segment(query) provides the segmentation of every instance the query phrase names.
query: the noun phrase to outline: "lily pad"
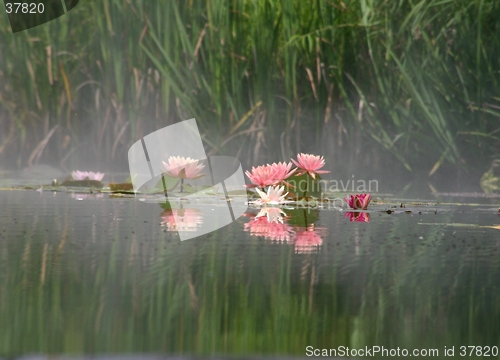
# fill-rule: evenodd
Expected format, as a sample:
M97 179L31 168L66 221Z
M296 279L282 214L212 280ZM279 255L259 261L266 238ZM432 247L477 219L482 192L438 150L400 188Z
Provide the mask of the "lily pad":
M111 191L115 193L116 192L127 192L125 193L133 192L134 188L132 183L120 183L116 184L114 183L110 183L109 186Z
M159 190L163 191L165 188L168 192L172 190L180 183L180 179L163 174L163 175L156 185L154 189Z
M103 183L101 181L85 179L86 180L67 180L62 183L61 186L70 187L82 187L99 188L99 189L103 187Z
M320 177L317 175L316 181L308 173L298 176L294 175L290 177L287 181L292 186L287 189L289 193L289 197L296 197L301 198L306 197L321 197L321 185L319 181Z
M314 209L306 208L300 208L298 209L290 209L292 210L285 209L286 214L291 218L287 219L289 224L301 227L306 227L318 221L319 217L319 211Z

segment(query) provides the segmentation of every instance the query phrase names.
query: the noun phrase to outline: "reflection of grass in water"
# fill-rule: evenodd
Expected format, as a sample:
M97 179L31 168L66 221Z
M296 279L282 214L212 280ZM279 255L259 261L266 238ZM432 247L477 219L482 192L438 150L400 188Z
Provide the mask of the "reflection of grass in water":
M490 226L484 226L475 224L455 223L418 223L421 225L448 226L456 227L473 228L482 228L495 229L500 230L500 225Z
M340 214L319 214L331 220L331 238L326 238L320 254L294 254L293 246L268 244L243 233L238 223L203 238L180 243L168 233L162 233L155 221L145 224L139 210L146 208L136 202L97 204L93 214L104 217L111 209L115 217L125 218L123 222L100 223L96 230L76 226L79 212L63 201L53 206L50 224L42 214L26 218L20 207L10 207L3 219L16 219L0 244L1 271L0 322L1 354L37 351L46 352L162 351L196 353L289 353L303 355L307 345L318 347L385 345L415 347L470 343L479 344L495 340L499 333L499 294L497 283L500 268L492 262L482 263L478 251L466 245L488 246L487 238L469 239L455 250L443 249L461 244L461 239L441 236L442 227L416 227L425 239L418 239L409 216L390 216L361 225L344 221ZM142 224L131 232L130 219ZM451 222L454 214L448 212L443 220Z
M451 231L443 225L423 228L417 227L408 233L408 228L395 223L394 229L389 236L391 247L400 244L396 257L382 252L389 247L381 247L373 250L377 252L372 257L386 259L386 265L378 268L378 272L371 273L373 286L367 286L365 295L366 307L356 321L358 340L358 344L369 342L378 344L384 341L394 346L415 347L415 337L426 339L427 345L442 348L443 344L474 342L485 344L499 337L500 325L498 318L500 309L497 305L500 298L495 278L499 276L499 266L488 260L488 256L498 256L498 250L486 234L481 238L474 239L472 233ZM401 335L391 339L386 336L388 331L400 331ZM443 222L452 222L452 213L441 215ZM481 254L478 248L486 247L490 250L486 254ZM376 303L380 309L369 315ZM367 329L378 329L373 332Z

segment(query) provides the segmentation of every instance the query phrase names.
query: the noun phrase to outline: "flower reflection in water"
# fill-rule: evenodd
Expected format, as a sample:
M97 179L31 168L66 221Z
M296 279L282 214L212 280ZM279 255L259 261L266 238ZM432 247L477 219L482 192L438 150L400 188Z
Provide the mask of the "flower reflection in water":
M262 236L273 241L282 242L291 242L294 232L293 228L284 221L283 215L286 215L280 208L269 208L263 207L255 217L248 222L244 224L244 230L249 231L252 236Z
M203 213L195 209L185 208L180 209L175 209L165 210L161 215L162 220L161 224L166 226L168 231L197 231L199 225L203 223Z
M263 207L257 215L248 222L244 224L244 230L249 231L252 236L261 236L272 241L288 243L295 246L295 252L300 253L309 253L317 251L323 242L323 238L327 233L327 228L317 228L314 224L310 224L306 227L302 226L291 226L286 221L287 215L283 210L273 207Z
M274 223L272 222L279 223L277 222L283 223L284 221L283 215L284 216L286 217L286 213L282 210L280 208L272 207L263 207L256 216L256 218L259 218L265 216L267 219L269 223Z
M346 212L344 216L344 218L349 218L351 222L370 222L371 220L370 214L365 212Z
M326 235L327 228L315 228L314 223L306 228L301 228L301 230L296 232L295 245L295 251L298 253L307 253L316 252L322 244L323 240L322 237Z
M71 198L78 200L96 199L100 199L104 197L104 194L102 193L78 193L72 192L71 194Z

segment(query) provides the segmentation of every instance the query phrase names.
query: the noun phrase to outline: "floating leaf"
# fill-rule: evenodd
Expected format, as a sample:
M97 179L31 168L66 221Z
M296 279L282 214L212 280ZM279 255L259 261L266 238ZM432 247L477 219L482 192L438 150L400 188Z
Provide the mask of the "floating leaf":
M114 192L130 192L134 190L133 185L132 183L120 183L116 184L114 183L110 183L109 186L111 191Z
M174 189L179 183L181 179L169 176L165 174L164 173L154 188L157 190L165 191L164 190L170 191Z
M318 221L319 217L319 211L315 209L305 208L297 208L299 209L284 210L289 217L288 222L291 225L295 225L301 227L307 227L312 224Z
M82 187L99 188L99 189L103 187L103 183L101 181L85 179L86 180L67 180L62 183L61 186L72 187Z
M316 181L307 173L299 176L293 175L286 181L292 186L288 187L287 191L293 189L294 198L312 197L321 197L321 188L319 180L320 180L320 176L316 174ZM289 197L293 194L289 191Z

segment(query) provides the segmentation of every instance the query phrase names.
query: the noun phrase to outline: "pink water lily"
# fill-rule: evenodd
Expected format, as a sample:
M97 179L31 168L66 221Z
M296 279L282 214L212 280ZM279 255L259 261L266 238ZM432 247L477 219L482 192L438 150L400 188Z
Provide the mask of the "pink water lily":
M291 169L292 165L292 163L278 162L279 163L275 163L271 164L271 167L275 172L274 176L276 180L276 184L280 183L284 181L290 177L296 170L297 169Z
M73 179L74 180L79 181L88 179L89 180L101 181L103 178L105 174L103 173L95 172L97 173L92 172L88 172L82 171L77 170L72 172L71 175Z
M247 171L245 173L254 185L254 186L258 186L261 188L265 188L266 186L273 185L277 182L274 176L274 171L269 164L256 167L252 167L251 172Z
M345 200L348 204L351 209L360 210L366 210L371 200L371 195L369 194L358 194L354 195L351 195L347 197L344 198Z
M250 202L258 206L269 205L280 205L288 203L293 201L284 200L288 192L283 195L284 190L284 186L278 187L280 186L269 186L267 189L267 193L260 190L256 189L257 193L259 194L261 198L257 200Z
M296 165L299 170L295 175L302 175L307 173L314 179L316 179L316 175L330 173L330 171L323 170L319 170L325 165L325 161L323 157L318 156L310 154L301 153L297 155L297 161L290 159Z
M351 222L370 222L371 220L370 214L365 212L351 212L351 211L345 213L344 218L349 218Z
M170 156L167 162L162 161L165 168L162 172L169 176L184 179L196 179L201 177L206 174L200 174L204 168L204 164L200 163L199 164L199 160L195 160L188 157L187 158L179 156Z
M256 167L252 167L251 171L244 172L254 185L262 188L273 185L276 185L282 182L292 175L296 170L296 169L291 170L292 163L279 162L277 163L263 165Z

